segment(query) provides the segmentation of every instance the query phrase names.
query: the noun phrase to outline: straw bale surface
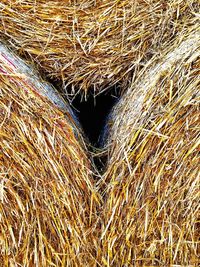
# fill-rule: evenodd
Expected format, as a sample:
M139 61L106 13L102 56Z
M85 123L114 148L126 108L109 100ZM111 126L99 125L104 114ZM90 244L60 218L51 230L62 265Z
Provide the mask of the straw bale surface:
M94 219L96 212L97 198L92 179L92 168L81 135L65 102L65 113L53 104L48 98L42 95L46 89L50 88L31 70L29 75L25 64L1 45L0 50L0 266L86 266L91 262L90 255L92 248L92 236L91 225L94 227L98 220ZM54 95L54 100L61 100Z
M6 38L13 47L17 48L19 52L30 56L49 77L63 81L63 91L67 85L72 84L72 94L81 88L87 91L91 86L96 92L104 90L117 82L121 84L122 89L126 89L136 70L143 68L144 64L163 47L172 42L177 35L184 35L186 27L193 23L198 17L200 6L199 0L174 0L170 1L160 0L134 0L130 1L124 0L119 1L113 0L93 1L87 0L75 1L61 0L57 1L53 0L48 1L44 0L25 0L21 1L11 0L1 0L0 7L0 15L1 19L0 30L1 38Z
M107 170L101 182L106 202L102 210L104 221L102 225L101 245L104 249L99 257L106 266L199 266L200 237L199 224L200 174L200 45L200 31L192 28L188 35L179 38L175 47L169 47L163 51L162 57L155 59L146 66L146 70L141 72L136 80L114 109L110 123L110 134L108 144L109 155L108 159Z
M199 266L199 238L200 160L199 156L200 142L200 41L199 17L200 2L196 0L181 0L89 1L1 0L0 7L0 39L9 42L9 46L18 50L18 54L27 56L50 77L62 81L64 91L66 85L70 83L76 94L76 85L85 93L91 86L98 92L106 90L107 86L120 82L122 89L128 88L112 111L107 127L107 142L108 160L105 172L96 183L95 169L90 161L80 126L70 107L54 89L41 78L28 66L0 43L0 266L111 266L115 267L138 266Z

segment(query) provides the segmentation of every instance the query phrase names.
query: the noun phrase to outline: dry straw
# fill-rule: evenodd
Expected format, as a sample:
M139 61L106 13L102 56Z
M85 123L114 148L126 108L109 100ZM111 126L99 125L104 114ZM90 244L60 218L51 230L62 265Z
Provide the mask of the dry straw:
M104 221L102 225L101 244L104 249L99 256L104 266L199 266L200 231L199 227L200 171L200 159L199 155L200 143L200 30L192 27L184 37L180 36L173 47L168 46L163 52L161 58L157 57L148 64L143 71L138 74L138 78L113 110L113 116L110 122L110 134L108 144L109 153L108 168L102 181L105 194L106 203L102 211Z
M199 112L200 62L199 0L180 0L90 1L0 0L0 35L2 40L6 40L22 54L28 56L50 77L62 80L64 86L70 83L74 86L78 85L86 92L91 85L96 90L103 90L109 85L120 82L123 89L125 85L132 84L114 109L108 126L109 134L107 145L108 157L107 169L96 187L91 164L88 157L80 128L69 107L60 96L33 71L18 58L8 51L4 45L0 45L0 221L0 266L104 266L108 267L143 266L198 266L199 232L198 226L199 222L200 174L199 146L200 118Z
M169 1L163 0L106 0L102 1L82 0L80 1L56 0L25 0L21 1L11 0L1 0L0 7L0 19L1 17L0 30L1 38L6 38L19 52L30 56L48 76L57 80L63 80L64 89L67 84L72 84L73 89L77 85L86 91L92 86L96 92L119 82L122 89L126 88L136 70L141 69L147 61L155 54L159 53L161 49L178 35L184 35L186 28L197 18L200 7L199 0L173 0Z
M52 87L44 82L29 68L22 61L7 50L4 45L0 45L0 266L79 266L86 266L92 260L90 256L92 250L93 234L91 227L95 228L97 222L96 215L97 197L92 180L91 166L80 134L73 119L70 109L57 94ZM64 113L44 96L47 91L53 101L58 103L65 111Z

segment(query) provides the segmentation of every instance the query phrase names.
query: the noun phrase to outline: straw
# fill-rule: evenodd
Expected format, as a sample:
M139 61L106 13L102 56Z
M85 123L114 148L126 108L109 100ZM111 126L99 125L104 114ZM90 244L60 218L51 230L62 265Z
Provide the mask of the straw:
M147 61L160 52L169 42L174 40L177 35L184 35L187 25L189 25L198 19L200 6L199 0L180 0L166 1L160 0L144 1L138 0L130 1L124 0L120 1L116 0L92 1L73 1L59 0L61 1L31 0L19 1L13 0L2 0L0 4L0 14L1 18L0 31L1 38L7 39L12 47L16 48L20 54L24 55L35 62L41 70L52 79L58 81L62 81L63 86L60 91L73 95L82 90L85 94L91 87L96 94L119 82L122 91L126 90L130 83L136 71L143 68ZM70 83L71 87L67 87Z
M74 121L68 104L62 101L51 86L46 84L33 70L7 50L5 46L1 45L0 50L0 266L85 266L90 262L94 261L91 255L93 243L93 230L98 222L96 208L100 202L93 180L93 169L86 151L84 142L80 132ZM53 96L53 101L64 104L65 112L54 105L43 93L50 89Z
M200 184L200 159L199 155L200 143L200 62L200 33L198 29L190 28L187 35L179 37L174 47L168 47L163 50L163 54L147 64L145 70L138 74L138 78L116 106L113 111L110 123L110 133L108 141L108 159L107 170L100 183L106 203L102 210L103 223L99 245L104 249L98 254L103 266L199 266L199 214Z

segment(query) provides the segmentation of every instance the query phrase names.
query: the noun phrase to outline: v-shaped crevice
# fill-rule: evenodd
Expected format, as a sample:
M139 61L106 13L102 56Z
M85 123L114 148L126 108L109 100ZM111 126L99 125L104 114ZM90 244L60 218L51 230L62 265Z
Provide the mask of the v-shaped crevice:
M104 143L104 138L107 138L105 133L106 129L106 125L112 108L117 102L119 93L119 89L116 85L109 89L104 93L98 94L100 95L95 96L91 94L87 96L87 99L83 98L81 94L77 95L72 102L72 106L77 117L81 125L86 137L91 145L97 148L103 147Z

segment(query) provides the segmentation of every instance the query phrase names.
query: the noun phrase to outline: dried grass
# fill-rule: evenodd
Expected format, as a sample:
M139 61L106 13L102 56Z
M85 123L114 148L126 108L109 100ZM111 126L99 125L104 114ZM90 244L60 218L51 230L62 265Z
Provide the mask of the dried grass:
M55 96L54 89L41 80L30 68L1 45L0 50L0 266L86 266L93 260L91 255L93 240L93 230L98 222L96 208L99 201L95 189L92 174L92 167L89 161L82 138L74 122L67 103ZM65 105L65 114L43 95L46 90L51 90L54 100Z
M156 58L146 66L146 70L138 74L138 78L116 106L113 111L113 115L110 124L110 134L108 143L109 157L107 170L101 182L106 203L102 210L103 223L101 237L101 245L104 249L99 256L102 260L102 264L106 266L199 266L200 230L199 226L200 172L200 72L200 33L199 29L190 28L184 37L180 36L174 47L168 46L163 52L161 57Z
M0 7L0 15L1 19L0 32L1 38L6 38L12 46L16 47L20 53L26 53L40 66L42 70L52 78L63 80L63 90L68 84L72 84L72 89L76 88L72 93L81 88L86 91L92 86L95 91L104 90L117 82L121 82L121 88L125 89L137 70L143 68L147 61L156 54L160 53L162 47L164 47L175 39L177 35L184 35L188 26L198 19L200 6L199 0L174 0L170 1L160 0L137 0L131 1L123 0L119 1L113 0L95 1L91 0L72 1L62 0L58 1L34 0L25 0L21 1L11 0L1 0Z
M200 52L199 1L180 0L164 1L159 0L145 1L141 0L131 1L52 1L38 0L11 1L2 0L0 4L0 14L2 22L0 26L0 37L6 40L21 53L28 55L50 76L63 81L64 86L70 83L74 86L78 85L86 92L91 85L96 90L104 90L108 84L122 82L122 89L128 84L132 83L113 110L108 126L109 135L107 144L108 158L107 168L97 185L93 176L95 171L89 158L80 127L69 106L52 87L43 81L36 73L17 57L6 49L4 45L0 45L0 253L0 266L105 266L109 267L142 266L199 266L199 238L200 160L199 156L200 124L199 100L200 78ZM106 152L97 150L100 158Z

